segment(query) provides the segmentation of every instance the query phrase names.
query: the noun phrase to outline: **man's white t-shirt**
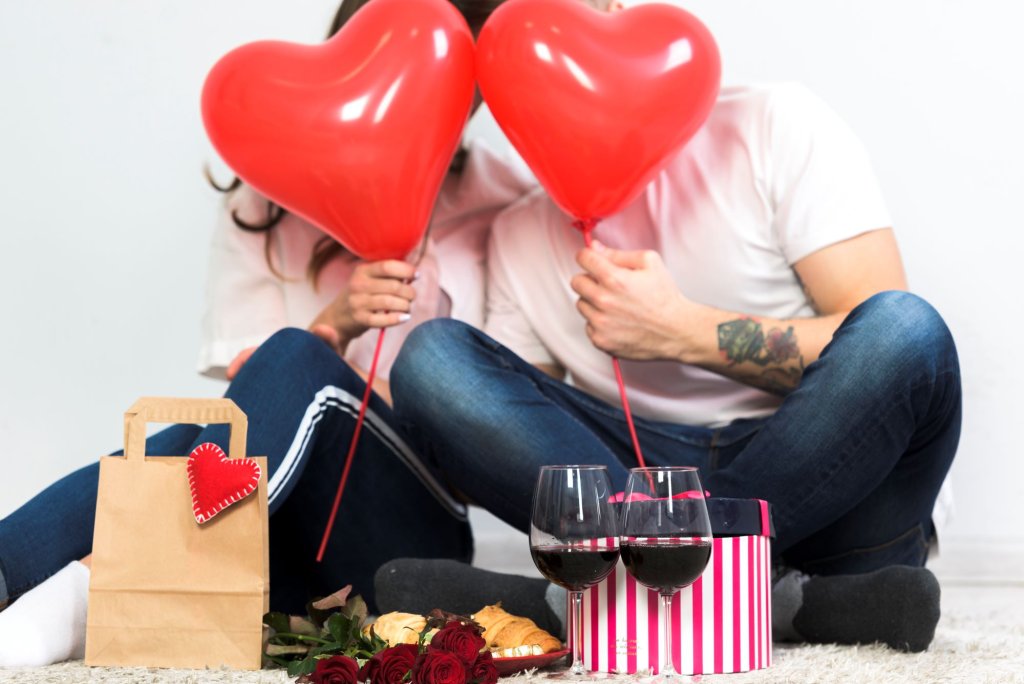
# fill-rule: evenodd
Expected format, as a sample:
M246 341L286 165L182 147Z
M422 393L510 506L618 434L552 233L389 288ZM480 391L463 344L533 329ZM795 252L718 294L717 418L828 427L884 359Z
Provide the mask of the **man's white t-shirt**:
M230 196L212 240L198 367L201 374L222 378L227 365L244 348L258 346L273 333L285 327L307 328L321 311L343 290L357 262L351 255L336 258L325 266L315 286L305 272L315 246L326 234L289 212L269 234L265 233L246 232L235 225L230 212L237 211L241 219L255 224L265 220L268 201L244 186ZM452 316L478 327L483 323L485 279L484 265L488 232L497 213L535 187L536 181L519 158L510 154L498 154L477 140L469 148L463 172L446 178L434 208L425 253L417 268L419 277L412 283L417 293L409 321L387 330L377 376L387 379L391 365L407 335L417 324L438 316ZM345 359L365 371L370 366L378 332L371 329L349 344ZM278 273L273 272L267 262L268 254Z
M697 302L729 311L783 319L816 315L791 266L813 252L863 233L892 225L865 150L848 126L827 106L800 85L779 85L724 88L704 127L628 208L598 223L593 236L616 249L652 249L660 253L682 294ZM539 191L508 208L495 222L489 247L487 333L531 363L556 363L567 369L572 385L617 406L618 392L609 355L591 346L569 282L581 270L574 258L583 245L582 235L571 227L571 219ZM646 418L690 425L719 426L734 420L769 415L780 405L780 398L702 369L673 362L621 361L632 411Z

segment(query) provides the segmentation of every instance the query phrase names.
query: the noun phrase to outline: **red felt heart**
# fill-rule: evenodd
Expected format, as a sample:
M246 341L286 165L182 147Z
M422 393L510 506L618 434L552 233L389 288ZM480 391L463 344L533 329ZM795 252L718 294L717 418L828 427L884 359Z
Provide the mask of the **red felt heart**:
M200 524L207 522L227 507L240 501L257 489L262 470L256 460L245 458L229 459L220 447L212 443L204 443L194 448L187 461L187 469L195 519Z
M479 36L477 51L477 75L482 93L498 123L556 203L577 219L600 220L626 207L702 125L717 97L720 75L719 53L711 34L697 18L677 7L659 3L640 5L620 12L600 12L576 0L516 0L503 4L491 16Z
M419 244L427 227L432 208L467 119L474 93L474 51L471 33L464 19L448 0L374 0L360 9L333 38L320 45L304 45L275 41L249 43L227 54L210 70L202 94L202 117L212 144L235 173L259 192L324 230L357 255L367 260L402 259Z

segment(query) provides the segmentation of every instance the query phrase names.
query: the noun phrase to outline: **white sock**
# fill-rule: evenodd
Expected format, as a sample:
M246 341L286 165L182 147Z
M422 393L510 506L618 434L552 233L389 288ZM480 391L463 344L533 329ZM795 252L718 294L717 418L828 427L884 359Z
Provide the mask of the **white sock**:
M46 665L83 657L84 653L88 590L90 570L79 562L74 561L36 587L21 596L0 613L0 667L30 667Z

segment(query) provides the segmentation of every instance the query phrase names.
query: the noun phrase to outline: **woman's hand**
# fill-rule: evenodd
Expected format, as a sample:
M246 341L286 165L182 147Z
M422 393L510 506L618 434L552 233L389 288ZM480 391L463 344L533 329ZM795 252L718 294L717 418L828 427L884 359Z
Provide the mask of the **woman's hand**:
M243 349L238 353L228 366L225 372L227 380L232 381L244 365L258 348L254 346Z
M362 262L356 265L346 287L317 317L310 326L310 330L340 351L344 351L350 341L356 338L370 328L390 327L409 320L412 303L417 293L409 283L415 276L415 265L397 260L385 260L374 262Z
M388 260L375 262L361 262L356 265L346 287L317 317L310 325L309 330L342 356L348 344L368 329L389 327L409 320L412 302L417 294L415 290L408 282L415 278L415 266L404 261ZM258 348L250 347L241 351L231 362L226 370L226 378L231 381Z

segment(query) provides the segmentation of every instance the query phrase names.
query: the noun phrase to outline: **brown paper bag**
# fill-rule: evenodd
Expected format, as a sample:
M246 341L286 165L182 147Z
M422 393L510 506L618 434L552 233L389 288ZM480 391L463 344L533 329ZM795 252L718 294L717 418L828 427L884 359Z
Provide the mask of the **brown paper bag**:
M200 400L142 398L125 414L125 456L101 458L88 608L85 663L93 665L199 668L223 666L255 670L261 666L262 616L269 608L269 568L266 458L258 458L262 472L257 490L201 526L195 520L186 469L187 457L145 457L145 423L230 423L229 457L245 457L247 417L228 399Z

